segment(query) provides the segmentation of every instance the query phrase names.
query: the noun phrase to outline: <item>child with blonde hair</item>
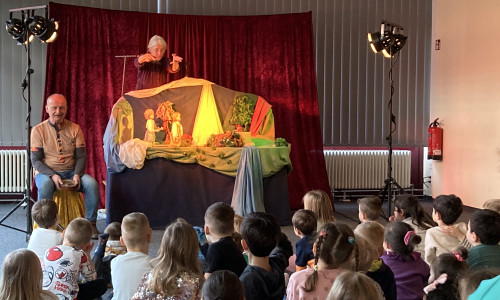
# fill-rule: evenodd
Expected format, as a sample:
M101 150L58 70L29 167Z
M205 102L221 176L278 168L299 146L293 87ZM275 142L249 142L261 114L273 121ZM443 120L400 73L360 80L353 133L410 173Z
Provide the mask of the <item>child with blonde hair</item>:
M329 300L361 300L384 299L379 296L377 291L376 284L372 279L362 273L350 271L346 271L338 276L335 280L326 299Z
M310 210L314 212L316 216L317 220L317 229L321 228L326 223L335 221L335 217L333 215L333 207L330 198L328 194L322 190L311 190L304 195L302 201L304 205L304 209Z
M491 200L487 200L483 205L483 209L488 209L498 212L496 213L500 213L500 199L489 199Z
M43 268L43 288L52 292L61 299L74 299L78 297L78 300L98 298L106 292L107 284L104 279L96 279L97 275L91 257L90 252L93 247L91 240L93 232L92 225L89 221L83 218L76 218L70 222L65 231L63 244L49 249L44 256L42 264ZM83 283L78 282L80 277L83 281Z
M356 227L354 231L357 240L358 240L358 236L364 239L375 247L377 251L377 256L371 263L371 265L365 274L379 284L387 300L397 300L396 285L393 272L384 262L380 257L384 251L383 245L384 243L384 235L385 229L379 222L363 222Z
M163 300L170 299L200 299L201 293L201 285L203 278L202 272L198 263L198 238L196 232L193 227L181 218L179 218L167 227L163 236L159 250L158 256L152 261L153 267L152 271L145 274L136 292L130 300L149 299Z
M11 252L4 258L2 275L0 283L0 300L58 300L58 297L51 292L42 289L42 282L43 276L39 258L37 256L33 251L26 249L19 249Z
M354 234L350 228L345 224L341 223L326 223L319 231L313 248L315 253L315 263L313 269L306 269L295 273L291 275L287 288L287 300L300 299L325 299L327 296L333 281L342 273L347 269L342 269L341 265L345 264L354 256L357 261L358 254ZM357 263L354 268L358 268Z
M423 289L427 283L430 275L430 269L426 262L422 260L420 253L414 251L415 245L421 242L421 237L415 234L412 227L404 222L396 221L387 224L385 231L384 246L385 252L381 257L385 264L389 266L393 272L396 283L397 293L398 300L413 300L422 299L424 295Z
M111 262L111 276L113 287L113 300L124 299L130 299L136 291L142 279L143 275L152 270L150 263L151 259L148 254L152 235L152 230L150 227L149 221L146 215L138 212L127 214L122 220L121 227L121 233L120 242L128 248L126 254L116 256Z

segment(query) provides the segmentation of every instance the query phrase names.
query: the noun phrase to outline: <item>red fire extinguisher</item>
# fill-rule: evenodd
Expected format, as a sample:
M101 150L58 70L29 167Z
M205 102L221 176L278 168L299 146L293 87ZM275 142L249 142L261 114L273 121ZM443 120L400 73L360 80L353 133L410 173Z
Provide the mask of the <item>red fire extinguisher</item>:
M443 148L442 146L443 142L443 128L439 127L440 123L437 122L439 118L435 120L429 125L428 132L428 159L438 160L442 160L442 156Z

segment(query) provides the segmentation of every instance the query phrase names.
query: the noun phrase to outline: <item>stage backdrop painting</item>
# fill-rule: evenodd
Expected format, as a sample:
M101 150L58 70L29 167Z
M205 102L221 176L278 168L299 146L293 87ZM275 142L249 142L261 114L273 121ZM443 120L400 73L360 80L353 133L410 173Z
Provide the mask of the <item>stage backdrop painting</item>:
M85 135L88 156L86 172L93 176L100 182L106 178L106 168L103 157L103 136L113 104L121 97L122 83L123 59L114 56L145 54L149 38L155 34L163 36L168 44L168 53L176 53L185 58L179 73L169 75L171 80L179 79L187 75L208 80L221 86L262 96L272 105L275 119L276 137L282 137L292 144L291 161L294 168L288 178L291 209L302 207L301 198L308 190L315 189L329 190L328 182L322 148L321 130L318 112L313 35L311 13L259 16L190 16L117 11L58 4L50 2L50 18L60 21L58 37L55 43L48 44L47 55L47 76L44 99L53 92L62 93L68 97L68 119L80 124ZM125 93L134 89L137 73L132 59L127 59L125 69ZM101 206L105 203L103 187L101 193ZM44 112L43 119L48 118Z

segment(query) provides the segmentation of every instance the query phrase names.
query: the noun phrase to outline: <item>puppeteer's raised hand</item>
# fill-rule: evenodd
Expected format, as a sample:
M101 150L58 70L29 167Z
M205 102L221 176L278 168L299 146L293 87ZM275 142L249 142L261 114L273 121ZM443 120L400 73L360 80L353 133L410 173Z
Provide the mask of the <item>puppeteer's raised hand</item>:
M145 53L147 54L140 55L138 59L138 63L141 64L146 63L144 62L149 62L157 60L149 53Z
M62 181L61 177L57 174L55 174L51 176L52 181L54 182L55 186L57 189L58 190L62 189L61 188Z
M179 56L174 53L172 55L172 63L176 62L178 63L183 61L183 58Z

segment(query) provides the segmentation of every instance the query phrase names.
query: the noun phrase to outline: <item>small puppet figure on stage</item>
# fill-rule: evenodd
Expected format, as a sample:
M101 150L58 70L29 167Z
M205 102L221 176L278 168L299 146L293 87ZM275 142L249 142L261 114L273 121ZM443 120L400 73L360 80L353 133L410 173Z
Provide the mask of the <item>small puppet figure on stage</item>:
M174 112L172 115L173 120L172 125L172 129L170 134L171 140L170 145L173 146L177 147L181 145L183 133L183 128L180 122L181 120L181 114L178 112Z
M164 144L169 144L170 142L170 129L173 127L171 126L173 120L172 116L175 111L173 102L167 101L159 104L157 109L155 113L157 117L164 121L162 125L164 133L165 131L166 137L164 141Z
M179 71L179 63L182 62L183 58L173 53L172 58L168 58L168 55L165 55L167 47L165 40L161 36L155 35L150 39L148 46L148 52L139 56L134 62L135 65L138 70L138 74L136 86L136 90L154 88L167 83L167 73L175 73Z
M161 128L157 128L155 122L154 111L151 109L146 109L144 113L144 117L146 118L146 130L144 140L145 142L149 142L153 144L154 144L155 140L155 132L157 132L161 130Z

